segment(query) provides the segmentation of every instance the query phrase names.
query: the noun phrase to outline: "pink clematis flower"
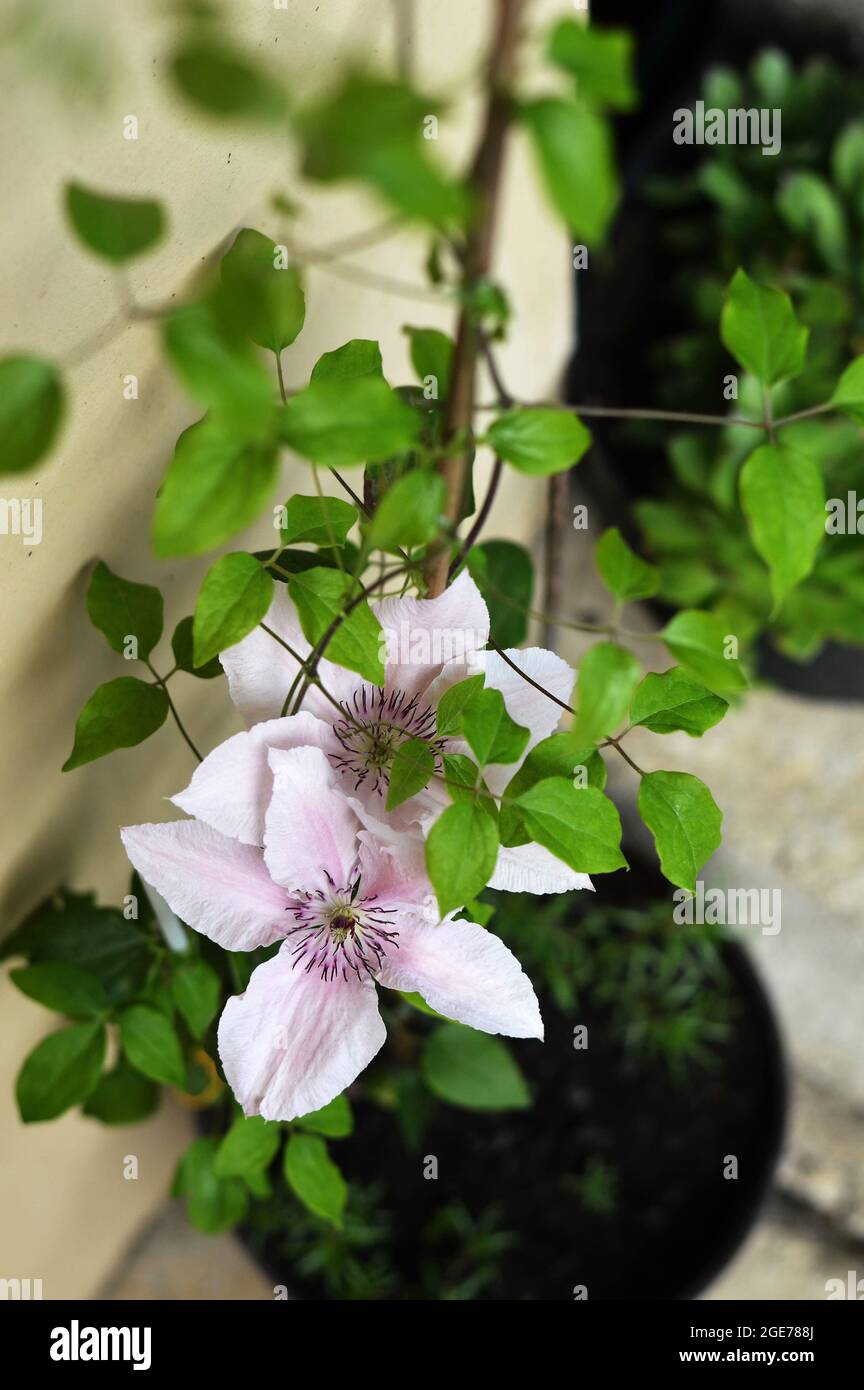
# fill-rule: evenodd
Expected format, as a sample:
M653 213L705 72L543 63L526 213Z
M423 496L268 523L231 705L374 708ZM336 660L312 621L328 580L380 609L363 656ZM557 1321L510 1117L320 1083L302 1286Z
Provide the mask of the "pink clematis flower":
M300 714L279 717L299 667L289 652L260 627L221 655L231 696L249 727L214 750L198 767L189 785L172 799L180 808L248 845L262 844L262 807L266 804L272 779L268 751L314 745L325 752L345 793L356 800L358 814L384 838L392 834L422 836L449 802L445 786L435 781L391 814L385 812L389 762L398 743L411 735L428 741L440 763L441 753L471 753L462 739L437 737L434 711L447 688L471 675L483 672L486 686L500 690L511 718L530 731L526 752L557 729L561 709L519 675L521 670L565 702L571 695L576 675L562 659L540 647L506 652L516 672L495 652L484 651L489 635L489 612L474 581L464 572L440 597L430 600L391 598L372 605L386 637L385 684L380 689L323 658L318 673L332 700L311 686ZM490 886L507 891L547 894L592 886L587 875L575 872L539 844L500 849ZM265 623L303 659L311 651L285 586L279 585ZM488 766L483 774L492 793L502 793L525 757L516 763Z
M374 984L418 993L442 1014L485 1032L542 1038L542 1024L533 987L510 952L495 934L468 921L440 920L418 841L395 847L378 842L362 824L339 785L339 775L319 748L270 749L270 778L261 811L264 849L233 839L223 799L211 807L211 823L187 821L129 827L121 833L131 863L185 922L229 950L248 950L282 941L278 954L254 970L245 993L228 1001L218 1027L219 1052L228 1082L246 1113L286 1121L319 1109L343 1091L369 1063L386 1040Z

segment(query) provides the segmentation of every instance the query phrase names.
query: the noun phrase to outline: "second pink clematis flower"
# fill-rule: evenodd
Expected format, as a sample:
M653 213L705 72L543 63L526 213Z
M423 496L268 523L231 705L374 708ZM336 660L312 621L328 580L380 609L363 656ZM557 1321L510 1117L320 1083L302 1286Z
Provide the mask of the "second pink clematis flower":
M312 745L325 751L345 794L355 800L360 814L384 836L422 838L450 801L440 779L392 813L385 812L389 762L398 743L410 736L424 739L437 755L470 751L460 739L440 739L436 733L436 707L446 690L471 675L483 673L485 686L500 690L511 718L530 731L525 753L517 762L484 768L485 781L493 795L501 795L530 749L557 729L561 708L521 676L523 672L561 701L570 700L575 672L556 654L539 648L507 651L508 665L497 652L485 650L491 626L487 607L473 579L465 572L436 599L389 598L371 605L386 637L385 684L379 688L324 658L318 667L330 699L313 686L306 692L301 713L279 717L299 669L289 652L260 627L221 655L232 698L250 728L226 740L201 763L188 786L171 799L183 810L248 844L262 844L262 813L271 779L268 750ZM576 872L539 844L500 848L490 887L506 891L545 894L592 887L589 876ZM285 586L278 585L265 624L305 660L311 650Z
M219 1051L227 1080L246 1113L284 1122L321 1108L346 1088L375 1056L386 1038L374 986L419 992L430 1005L449 1018L490 1033L542 1038L543 1028L533 988L515 958L495 934L466 920L440 919L418 841L385 845L364 827L338 783L338 775L321 749L269 750L269 777L262 787L263 848L242 842L213 826L224 818L218 804L211 807L211 822L185 821L129 827L121 833L131 863L185 922L230 951L248 950L282 941L278 954L254 970L244 995L228 1000L218 1028Z

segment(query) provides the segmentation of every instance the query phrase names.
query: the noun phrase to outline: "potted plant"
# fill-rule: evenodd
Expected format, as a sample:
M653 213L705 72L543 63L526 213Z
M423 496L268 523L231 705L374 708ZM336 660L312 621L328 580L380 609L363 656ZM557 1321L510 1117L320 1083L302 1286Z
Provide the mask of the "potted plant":
M165 627L163 594L99 561L90 577L86 609L94 626L132 670L98 687L79 715L64 773L152 737L170 718L198 766L167 791L186 818L121 830L137 879L116 909L69 893L50 898L4 947L28 961L12 975L20 989L70 1019L23 1062L16 1093L25 1122L47 1121L75 1105L107 1124L144 1117L168 1085L212 1108L212 1125L182 1158L175 1185L196 1225L215 1231L242 1223L268 1260L289 1252L291 1284L338 1296L369 1288L351 1262L358 1248L380 1255L381 1289L473 1298L501 1288L554 1297L539 1271L503 1276L539 1209L504 1214L452 1198L417 1236L410 1262L379 1234L388 1199L375 1191L374 1158L395 1183L408 1171L399 1137L464 1172L472 1153L518 1155L527 1124L548 1146L556 1089L573 1080L561 1199L602 1218L615 1208L617 1141L594 1129L604 1083L619 1066L618 1115L678 1056L724 1068L729 1092L773 1033L765 1018L724 1055L721 1036L744 998L759 997L753 978L705 933L670 927L654 871L634 875L635 917L621 912L622 820L606 790L606 758L622 758L638 779L637 810L653 836L663 881L686 899L720 840L722 812L701 780L683 771L642 771L624 746L630 728L704 736L748 686L735 626L714 612L683 610L659 634L670 668L644 675L623 608L658 591L662 574L634 553L615 526L598 537L595 557L610 600L577 675L553 652L523 644L533 609L530 556L482 534L504 468L542 479L567 475L592 441L577 409L521 402L500 372L495 344L509 328L506 291L491 278L501 164L514 126L528 133L545 193L579 245L601 245L618 197L608 113L635 103L629 38L562 19L546 38L547 70L534 86L521 77L522 3L498 0L477 146L458 177L428 157L422 129L435 104L404 77L347 71L312 105L295 105L276 78L208 28L182 35L171 71L181 93L212 114L247 117L292 133L310 182L360 181L430 238L429 285L454 302L455 335L407 324L416 382L393 389L374 337L333 344L304 382L294 379L290 347L304 327L303 253L292 245L289 203L279 202L272 231L240 230L202 291L156 316L168 363L206 413L180 436L156 503L151 536L159 558L217 552L273 501L283 447L309 463L310 489L275 505L272 549L222 553L206 574L194 611L173 625L170 658L156 655ZM786 444L785 419L749 421L747 512L779 604L805 575L822 509L815 464ZM723 342L770 390L803 368L806 334L786 294L737 271L724 304ZM64 195L71 229L91 253L120 267L151 249L165 230L161 205L70 184ZM63 388L53 365L20 356L1 363L13 463L25 469L47 450L59 422ZM222 678L246 728L203 756L186 725L196 680ZM590 981L601 1044L574 1074L573 1013L581 975ZM842 418L864 409L863 358L844 368L824 408ZM731 1205L745 1222L773 1157L775 1123ZM741 1144L752 1134L753 1100L778 1095L777 1070L743 1097ZM471 486L475 445L494 453L489 487L478 502ZM297 1217L297 1200L317 1219L347 1232L337 1251ZM593 919L554 898L594 887L604 905ZM653 1219L624 1172L625 1224ZM791 485L798 500L791 527L773 527L774 503ZM681 1094L657 1081L656 1115L678 1115ZM704 1185L670 1210L682 1238L688 1201L705 1202ZM711 1142L703 1152L719 1184L725 1161ZM353 1205L337 1157L342 1144L357 1192ZM594 1286L616 1296L610 1269L595 1268ZM496 393L492 406L477 389L484 363ZM430 1095L461 1106L425 1118ZM683 1264L692 1287L707 1275L704 1262ZM513 1119L465 1117L494 1103ZM623 983L641 959L644 993ZM560 1043L542 1050L543 1018ZM490 918L487 889L504 897Z

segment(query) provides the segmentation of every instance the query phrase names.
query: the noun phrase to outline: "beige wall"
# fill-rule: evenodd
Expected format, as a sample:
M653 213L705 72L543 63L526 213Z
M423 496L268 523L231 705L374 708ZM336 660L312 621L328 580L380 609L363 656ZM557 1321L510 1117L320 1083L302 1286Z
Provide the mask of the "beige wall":
M74 101L8 51L0 57L5 109L0 146L7 206L0 227L2 352L27 350L67 359L86 337L99 346L67 374L71 407L54 455L31 476L0 478L1 495L43 499L44 539L29 551L16 536L0 536L0 627L3 637L0 679L1 930L5 932L53 886L65 882L115 901L129 873L116 832L122 824L167 816L164 797L185 784L192 758L171 723L145 744L62 776L77 711L97 683L127 671L86 620L83 598L92 561L100 556L127 577L158 583L166 597L167 629L192 609L201 575L214 558L160 564L149 553L148 535L154 495L178 433L199 414L160 360L154 326L122 324L112 277L73 243L63 223L60 196L64 180L163 199L170 215L170 233L160 250L132 267L134 294L143 302L163 301L178 291L235 229L251 223L276 236L280 225L265 209L274 190L299 191L286 144L252 131L212 126L175 102L164 72L174 30L160 4L117 4L115 0L73 0L52 10L110 52L114 83L104 105ZM90 1295L145 1212L158 1200L185 1133L186 1120L171 1109L139 1130L111 1133L73 1114L46 1126L20 1127L10 1095L16 1067L52 1020L3 981L4 1040L0 1106L3 1181L0 1277L42 1277L46 1297ZM569 342L568 254L565 236L550 218L518 141L508 164L497 271L511 293L518 328L500 357L507 377L527 399L554 391ZM393 43L389 0L293 4L279 11L267 0L235 0L225 7L239 35L279 66L297 90L330 75L336 51L390 61ZM306 329L284 360L288 383L302 384L318 355L354 336L379 337L391 381L409 379L402 323L450 325L448 308L399 300L336 278L322 269L308 274ZM466 99L465 119L442 133L442 148L458 157L468 150L477 104L469 95L488 19L489 4L441 0L417 6L417 67L427 85ZM221 682L200 683L182 675L171 688L197 744L207 750L238 726ZM381 212L361 194L312 195L297 235L313 247L369 225ZM489 533L530 537L536 528L543 486L512 477L498 500ZM417 283L425 253L424 240L407 235L352 260ZM288 456L280 498L309 484L303 463ZM122 1158L131 1151L142 1159L138 1183L121 1179ZM121 378L131 372L140 378L140 399L124 401ZM567 7L533 0L532 23ZM139 141L122 139L123 116L139 119ZM265 517L247 538L264 545L273 536ZM165 641L153 660L164 668L170 654Z

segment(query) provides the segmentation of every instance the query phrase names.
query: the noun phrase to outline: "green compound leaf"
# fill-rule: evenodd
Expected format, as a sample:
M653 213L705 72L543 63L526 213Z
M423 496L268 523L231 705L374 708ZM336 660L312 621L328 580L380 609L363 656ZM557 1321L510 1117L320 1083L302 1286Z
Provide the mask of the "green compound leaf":
M813 458L783 445L766 443L751 454L740 472L740 487L742 507L750 522L755 549L770 568L775 613L789 592L811 572L825 533L825 490L821 470Z
M641 675L641 666L633 654L616 644L609 642L596 644L584 656L580 664L576 689L577 715L572 731L574 739L585 745L596 744L602 737L615 734L625 720L632 696Z
M220 558L205 577L197 602L193 626L194 660L196 666L203 666L223 651L239 642L252 631L267 613L273 596L273 579L255 558L246 552L234 552Z
M64 764L62 771L71 770L118 749L137 745L161 727L170 711L167 696L162 687L130 677L121 677L99 686L85 705L77 719L72 752Z
M442 917L476 896L487 884L494 871L498 849L498 834L494 819L475 801L461 800L446 809L432 826L425 845L427 870L434 889Z
M485 1033L473 1030L456 1023L449 1022L443 1024L430 1035L421 1057L421 1070L427 1086L439 1098L459 1107L481 1111L525 1110L531 1103L531 1096L522 1073L505 1043Z
M87 613L92 624L103 633L112 649L121 655L126 655L129 637L133 637L137 643L136 659L146 661L162 635L164 612L162 595L156 587L126 580L113 573L104 562L99 561L92 575L86 598Z
M545 98L522 107L521 116L533 141L543 181L549 198L575 237L592 247L604 242L618 203L619 189L611 132L606 120L586 107L556 98Z
M16 1080L16 1098L22 1122L29 1123L51 1120L87 1099L98 1083L105 1055L106 1031L103 1023L93 1022L72 1025L47 1036L26 1058Z
M622 111L631 111L637 103L638 97L634 76L634 36L625 30L599 28L592 24L587 26L572 19L563 19L553 28L548 47L548 55L551 61L576 77L578 93L600 106Z
M202 1038L219 1009L222 1000L221 983L217 972L202 959L183 960L174 967L171 980L171 989L174 1002L194 1037Z
M354 1128L353 1112L346 1095L341 1094L319 1110L298 1118L296 1124L304 1130L322 1135L326 1138L339 1138L346 1137L352 1133Z
M148 1005L135 1004L122 1011L119 1018L121 1040L124 1054L132 1066L154 1081L184 1089L186 1078L186 1071L181 1044L171 1021L164 1012Z
M305 316L305 300L297 269L284 263L284 250L260 232L247 228L239 232L231 248L223 258L220 267L220 276L236 319L253 342L278 354L295 340L303 327Z
M551 777L537 783L517 798L516 803L532 838L579 873L604 873L627 867L627 862L620 850L621 824L616 807L597 787L575 787L571 781L561 777Z
M281 438L299 455L323 466L340 468L368 461L378 461L409 450L416 441L421 423L420 415L404 402L380 376L366 375L342 380L330 377L314 380L307 388L291 398L283 409L280 426Z
M12 356L0 360L0 439L3 445L0 460L0 474L24 471L32 467L50 451L58 432L64 409L64 394L59 374L52 364L30 356Z
M385 810L392 810L416 794L428 784L435 772L435 755L426 741L419 738L411 738L400 744L393 756L389 771L389 782Z
M384 686L383 635L381 625L364 598L341 622L328 642L324 654L326 659L355 672L376 686ZM335 570L321 567L294 574L290 582L290 589L304 634L313 645L321 640L352 599L350 592L352 580Z
M723 718L728 708L727 701L716 695L676 666L663 673L651 673L645 677L635 692L630 709L630 722L658 733L685 732L693 737L700 737Z
M244 1177L258 1173L267 1168L279 1149L282 1137L280 1124L267 1121L259 1116L238 1116L221 1141L213 1162L213 1172L218 1178Z
M799 374L805 362L809 330L797 321L789 296L784 292L757 284L742 269L738 269L729 285L721 317L721 337L724 344L737 361L766 387Z
M278 121L285 113L285 98L281 89L272 79L235 48L216 38L197 37L185 43L174 53L170 66L171 75L178 90L191 104L208 116L226 120L240 118L265 122Z
M446 496L446 486L444 480L437 472L426 469L414 469L398 479L385 493L376 509L367 534L369 548L390 551L427 544L438 534L441 526Z
M602 791L606 783L606 768L602 757L594 747L581 745L571 731L556 732L543 740L530 751L522 766L507 786L501 807L499 825L501 843L509 847L527 843L531 837L527 832L519 806L515 804L520 796L541 781L555 777L562 777L574 782L579 776L581 785L595 787Z
M280 539L283 546L304 543L325 547L341 546L345 541L348 532L358 519L355 507L339 498L324 496L310 496L294 495L286 502L284 523L281 528Z
M656 567L646 562L633 552L622 537L619 529L615 527L605 531L598 542L595 558L600 575L610 592L622 602L650 596L657 592L660 584L660 574Z
M154 200L122 198L98 193L79 184L71 183L65 187L65 205L72 227L83 244L96 255L115 264L121 264L148 252L161 238L166 227L161 205Z
M529 730L515 722L508 714L503 696L498 689L478 689L465 708L462 717L462 731L480 765L496 763L503 764L515 762L524 754L529 738Z
M11 981L26 995L48 1008L72 1018L87 1019L101 1014L107 1007L107 998L99 979L91 973L73 965L61 963L44 963L10 971Z
M730 640L736 636L729 633L723 621L712 614L695 610L685 610L675 615L660 634L671 652L687 673L718 693L725 694L738 692L746 688L747 682Z
M692 775L679 772L659 771L642 776L638 798L638 808L641 817L652 833L663 873L670 882L693 893L696 888L696 875L720 844L722 815L706 785Z
M285 1150L284 1165L285 1178L293 1192L308 1209L337 1228L341 1227L348 1191L345 1181L338 1167L331 1158L324 1139L318 1135L295 1131L290 1136Z
M237 436L214 419L207 418L188 428L178 439L175 454L164 479L158 500L153 525L153 546L157 556L195 555L216 547L253 521L271 496L278 473L278 449L271 443L251 443Z
M578 463L591 444L591 434L572 412L547 408L517 407L499 416L487 432L488 443L500 456L523 473L544 476L563 471Z
M864 424L864 354L855 358L843 373L831 398L831 404L848 414L859 424Z
M317 362L311 373L311 381L343 381L368 376L383 377L383 369L380 348L376 340L353 339L339 348L325 353Z

